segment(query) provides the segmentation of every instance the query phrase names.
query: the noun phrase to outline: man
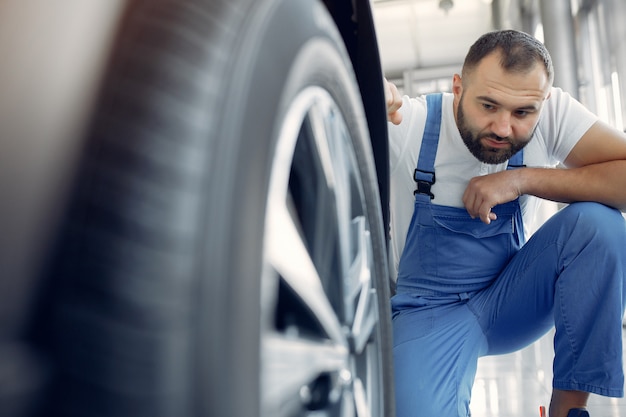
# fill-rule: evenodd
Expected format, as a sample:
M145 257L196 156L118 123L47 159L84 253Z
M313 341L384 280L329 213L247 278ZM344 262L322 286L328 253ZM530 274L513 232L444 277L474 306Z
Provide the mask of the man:
M386 82L390 140L392 216L392 243L397 269L397 292L393 299L394 352L398 417L436 417L468 416L471 390L479 356L518 351L556 326L553 391L549 411L550 417L588 416L586 405L589 393L618 397L623 396L622 329L626 267L626 226L620 212L626 209L626 135L604 124L562 90L552 87L553 71L550 55L542 44L525 33L507 30L485 34L470 48L460 75L454 75L452 93L416 98L400 97L395 86ZM526 243L538 198L570 204L548 220ZM553 168L560 163L568 169Z

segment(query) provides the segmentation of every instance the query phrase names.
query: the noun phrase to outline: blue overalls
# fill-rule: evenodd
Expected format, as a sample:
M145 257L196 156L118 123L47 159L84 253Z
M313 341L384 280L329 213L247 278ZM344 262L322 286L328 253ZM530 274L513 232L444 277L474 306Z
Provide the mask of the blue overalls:
M586 391L609 396L623 396L622 343L621 324L624 311L623 291L626 268L626 226L620 211L595 203L574 203L555 214L525 245L521 208L518 200L494 207L497 219L488 225L470 217L465 209L432 204L431 186L436 180L434 165L441 123L441 94L427 96L427 120L415 176L417 186L414 211L399 266L396 296L392 297L397 417L468 417L471 391L479 356L515 351L531 343L556 325L554 376L553 386L558 389ZM509 161L508 170L522 166L523 155L521 151Z

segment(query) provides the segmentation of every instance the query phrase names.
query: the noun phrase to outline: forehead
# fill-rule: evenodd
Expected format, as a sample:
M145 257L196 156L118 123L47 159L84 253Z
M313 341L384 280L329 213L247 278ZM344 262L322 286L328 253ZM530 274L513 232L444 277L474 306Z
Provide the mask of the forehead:
M498 104L515 107L532 105L539 108L549 92L550 84L544 67L538 62L528 72L508 72L501 67L498 54L491 54L483 59L469 75L469 79L464 86L464 92L471 96L488 98Z

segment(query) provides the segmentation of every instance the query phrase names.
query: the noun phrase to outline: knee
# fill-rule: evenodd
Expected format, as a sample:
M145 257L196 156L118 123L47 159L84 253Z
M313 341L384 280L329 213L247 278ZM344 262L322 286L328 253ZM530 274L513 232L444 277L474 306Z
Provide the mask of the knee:
M572 234L571 238L581 241L588 241L592 240L599 244L604 244L608 249L623 250L626 244L626 221L622 215L618 210L598 203L588 202L572 203L561 211L565 222L571 225L570 229Z

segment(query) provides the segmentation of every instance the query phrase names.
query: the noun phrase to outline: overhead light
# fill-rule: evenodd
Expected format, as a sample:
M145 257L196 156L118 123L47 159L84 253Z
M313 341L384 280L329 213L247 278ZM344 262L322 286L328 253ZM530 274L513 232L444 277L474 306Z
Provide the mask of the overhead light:
M446 14L447 14L450 9L454 6L453 0L440 0L439 3L439 8L443 9Z

